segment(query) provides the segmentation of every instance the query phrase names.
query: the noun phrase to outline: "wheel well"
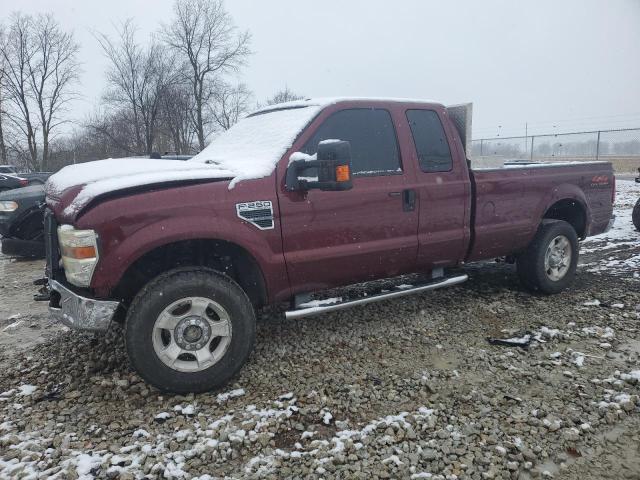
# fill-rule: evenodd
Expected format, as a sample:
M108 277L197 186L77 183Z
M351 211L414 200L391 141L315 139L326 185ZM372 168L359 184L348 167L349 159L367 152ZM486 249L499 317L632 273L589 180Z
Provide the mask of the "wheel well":
M258 263L245 249L235 244L221 240L205 239L182 241L161 246L145 254L137 260L126 270L114 291L114 296L129 304L144 285L160 274L174 268L189 266L199 266L210 267L227 275L237 282L247 295L256 308L267 304L267 293L266 286L262 272Z
M586 234L586 224L587 220L586 216L586 212L582 204L577 201L570 199L564 199L553 204L546 212L543 218L562 220L567 222L572 225L579 238L584 238Z

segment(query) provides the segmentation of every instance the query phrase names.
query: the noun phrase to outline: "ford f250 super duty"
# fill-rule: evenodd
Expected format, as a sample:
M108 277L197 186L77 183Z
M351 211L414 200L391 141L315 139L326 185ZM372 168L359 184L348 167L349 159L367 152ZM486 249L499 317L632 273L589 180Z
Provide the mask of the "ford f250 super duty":
M50 179L46 187L45 238L47 254L46 283L52 315L73 328L104 332L112 322L123 322L126 348L132 365L144 379L161 389L177 392L205 391L225 384L245 363L254 344L256 308L290 302L286 316L294 318L458 284L468 279L466 274L450 272L465 263L502 257L516 262L518 275L525 288L555 294L569 285L576 271L580 239L603 232L611 225L615 181L611 165L607 162L515 165L507 168L471 170L464 150L469 140L470 113L464 106L446 107L438 103L406 100L326 99L283 103L252 114L215 139L205 150L187 162L134 159L105 160L67 167ZM425 275L424 283L345 300L308 301L311 292L417 272Z

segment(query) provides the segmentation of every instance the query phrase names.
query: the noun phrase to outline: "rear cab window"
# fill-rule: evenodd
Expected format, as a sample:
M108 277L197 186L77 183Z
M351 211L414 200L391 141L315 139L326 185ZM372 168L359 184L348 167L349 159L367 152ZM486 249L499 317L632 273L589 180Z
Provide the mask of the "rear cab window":
M395 129L391 115L387 109L361 108L341 110L331 115L321 124L313 135L304 145L302 152L313 156L317 151L318 145L321 141L333 139L349 141L351 145L352 165L352 173L356 176L372 176L402 174L402 168L398 144Z
M412 134L421 170L426 173L439 172L447 172L452 170L453 163L450 148L443 126L438 115L435 111L431 110L414 109L406 111L406 115Z

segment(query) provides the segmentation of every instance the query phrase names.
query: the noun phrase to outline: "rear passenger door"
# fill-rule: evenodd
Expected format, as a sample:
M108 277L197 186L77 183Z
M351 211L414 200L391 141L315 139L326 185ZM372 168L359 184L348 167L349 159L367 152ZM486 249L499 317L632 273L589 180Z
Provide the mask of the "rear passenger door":
M425 268L434 268L452 265L465 257L469 233L470 185L463 152L458 150L455 134L449 122L441 121L446 114L444 110L420 109L410 109L405 112L415 147L415 159L419 167L416 176L418 195L420 202L418 239L419 243L418 266Z
M290 281L296 291L309 291L403 273L414 269L416 260L418 217L415 202L409 209L405 204L407 190L411 190L413 171L404 168L396 133L396 125L390 111L380 108L350 108L333 112L310 127L310 135L299 150L310 155L316 154L319 142L329 139L347 140L351 143L353 186L352 190L324 192L316 189L305 192L287 192L280 182L280 210L284 252Z

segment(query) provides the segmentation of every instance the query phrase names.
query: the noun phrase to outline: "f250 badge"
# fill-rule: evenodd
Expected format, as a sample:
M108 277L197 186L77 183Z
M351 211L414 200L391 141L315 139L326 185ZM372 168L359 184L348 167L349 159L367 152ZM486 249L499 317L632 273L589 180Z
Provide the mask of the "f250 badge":
M236 204L236 208L237 216L261 230L274 229L274 220L272 202L267 200L268 201L256 201Z

